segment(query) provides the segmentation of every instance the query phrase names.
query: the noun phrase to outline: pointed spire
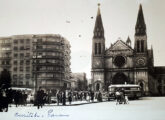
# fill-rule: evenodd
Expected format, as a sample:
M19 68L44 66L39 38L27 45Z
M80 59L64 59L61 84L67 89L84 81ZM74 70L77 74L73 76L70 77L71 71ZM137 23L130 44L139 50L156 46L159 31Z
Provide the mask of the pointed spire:
M101 15L100 8L100 3L98 3L98 9L97 16Z
M126 44L130 46L131 46L131 41L129 35L126 41Z
M145 24L143 12L142 6L140 3L138 14L136 25L135 29L136 31L135 35L146 35L146 24Z
M126 42L126 43L130 43L131 41L129 35Z
M100 7L100 2L98 5L98 9L95 23L94 32L94 38L104 38L104 30L101 16Z

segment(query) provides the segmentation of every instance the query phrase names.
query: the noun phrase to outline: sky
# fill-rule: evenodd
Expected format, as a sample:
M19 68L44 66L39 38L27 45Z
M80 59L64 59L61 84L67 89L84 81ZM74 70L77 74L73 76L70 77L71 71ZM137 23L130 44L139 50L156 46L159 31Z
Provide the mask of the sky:
M154 62L155 66L165 66L165 55L164 57L165 46L164 48L165 41L164 37L165 33L165 13L164 15L165 7L165 0L0 0L0 37L15 35L24 34L59 34L66 38L70 42L71 46L71 68L72 72L84 72L87 74L87 78L91 78L91 63L92 41L94 25L98 7L97 4L100 3L101 5L100 7L105 34L106 44L106 48L109 48L110 44L113 43L120 38L125 42L128 36L129 36L132 42L132 47L134 47L134 40L135 26L140 2L142 4L145 21L147 28L148 44L148 48L151 48L151 44L154 51Z

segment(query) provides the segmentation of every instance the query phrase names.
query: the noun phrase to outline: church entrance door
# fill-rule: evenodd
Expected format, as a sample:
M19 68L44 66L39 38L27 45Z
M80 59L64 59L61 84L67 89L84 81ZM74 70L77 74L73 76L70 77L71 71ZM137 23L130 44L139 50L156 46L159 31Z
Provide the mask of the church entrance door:
M116 73L112 80L112 84L124 84L129 82L127 76L123 73Z
M98 82L96 85L96 91L99 91L100 89L100 84Z

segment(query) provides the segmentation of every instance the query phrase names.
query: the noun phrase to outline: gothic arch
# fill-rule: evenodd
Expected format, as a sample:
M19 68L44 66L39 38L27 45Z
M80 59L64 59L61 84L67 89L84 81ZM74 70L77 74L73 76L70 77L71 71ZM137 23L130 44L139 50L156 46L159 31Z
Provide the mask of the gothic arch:
M102 89L102 85L101 81L96 81L94 85L94 89L97 91L101 90Z
M129 83L129 79L128 78L124 73L120 72L119 72L115 74L112 80L112 84L122 84Z

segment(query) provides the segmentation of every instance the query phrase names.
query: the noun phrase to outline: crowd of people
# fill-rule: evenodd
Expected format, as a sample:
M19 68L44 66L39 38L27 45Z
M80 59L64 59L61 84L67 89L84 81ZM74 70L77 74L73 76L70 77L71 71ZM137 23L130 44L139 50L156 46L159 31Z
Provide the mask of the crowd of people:
M56 94L55 92L53 96L56 96L56 101L57 105L66 105L66 101L67 103L68 101L70 106L72 103L72 101L83 101L94 102L94 99L97 99L98 102L102 102L102 94L101 92L85 91L73 91L69 90L65 91L64 90L62 91L57 91ZM47 94L45 94L44 90L40 89L37 91L36 98L36 102L35 106L36 104L39 110L39 108L43 108L41 107L46 103L50 103L48 104L52 103L51 99L52 93L51 95Z
M92 102L96 101L101 102L103 101L103 94L101 91L95 92L91 90L87 91L79 91L65 90L57 91L54 93L49 92L51 91L45 91L41 88L34 94L28 92L24 90L18 90L6 89L0 88L0 111L8 111L8 106L12 105L10 104L15 104L16 107L21 106L25 106L28 104L36 106L39 108L43 108L41 107L46 104L50 104L54 103L58 105L66 105L66 103L67 101L69 105L71 105L73 101L83 101ZM118 90L115 92L115 96L116 98L118 103L120 103L124 101L125 95L123 90ZM52 100L53 96L56 99Z
M9 105L14 103L16 106L17 107L20 105L25 105L23 106L27 105L27 93L25 93L25 91L16 90L8 89L0 89L0 111L6 111L6 112L8 111L8 107Z

